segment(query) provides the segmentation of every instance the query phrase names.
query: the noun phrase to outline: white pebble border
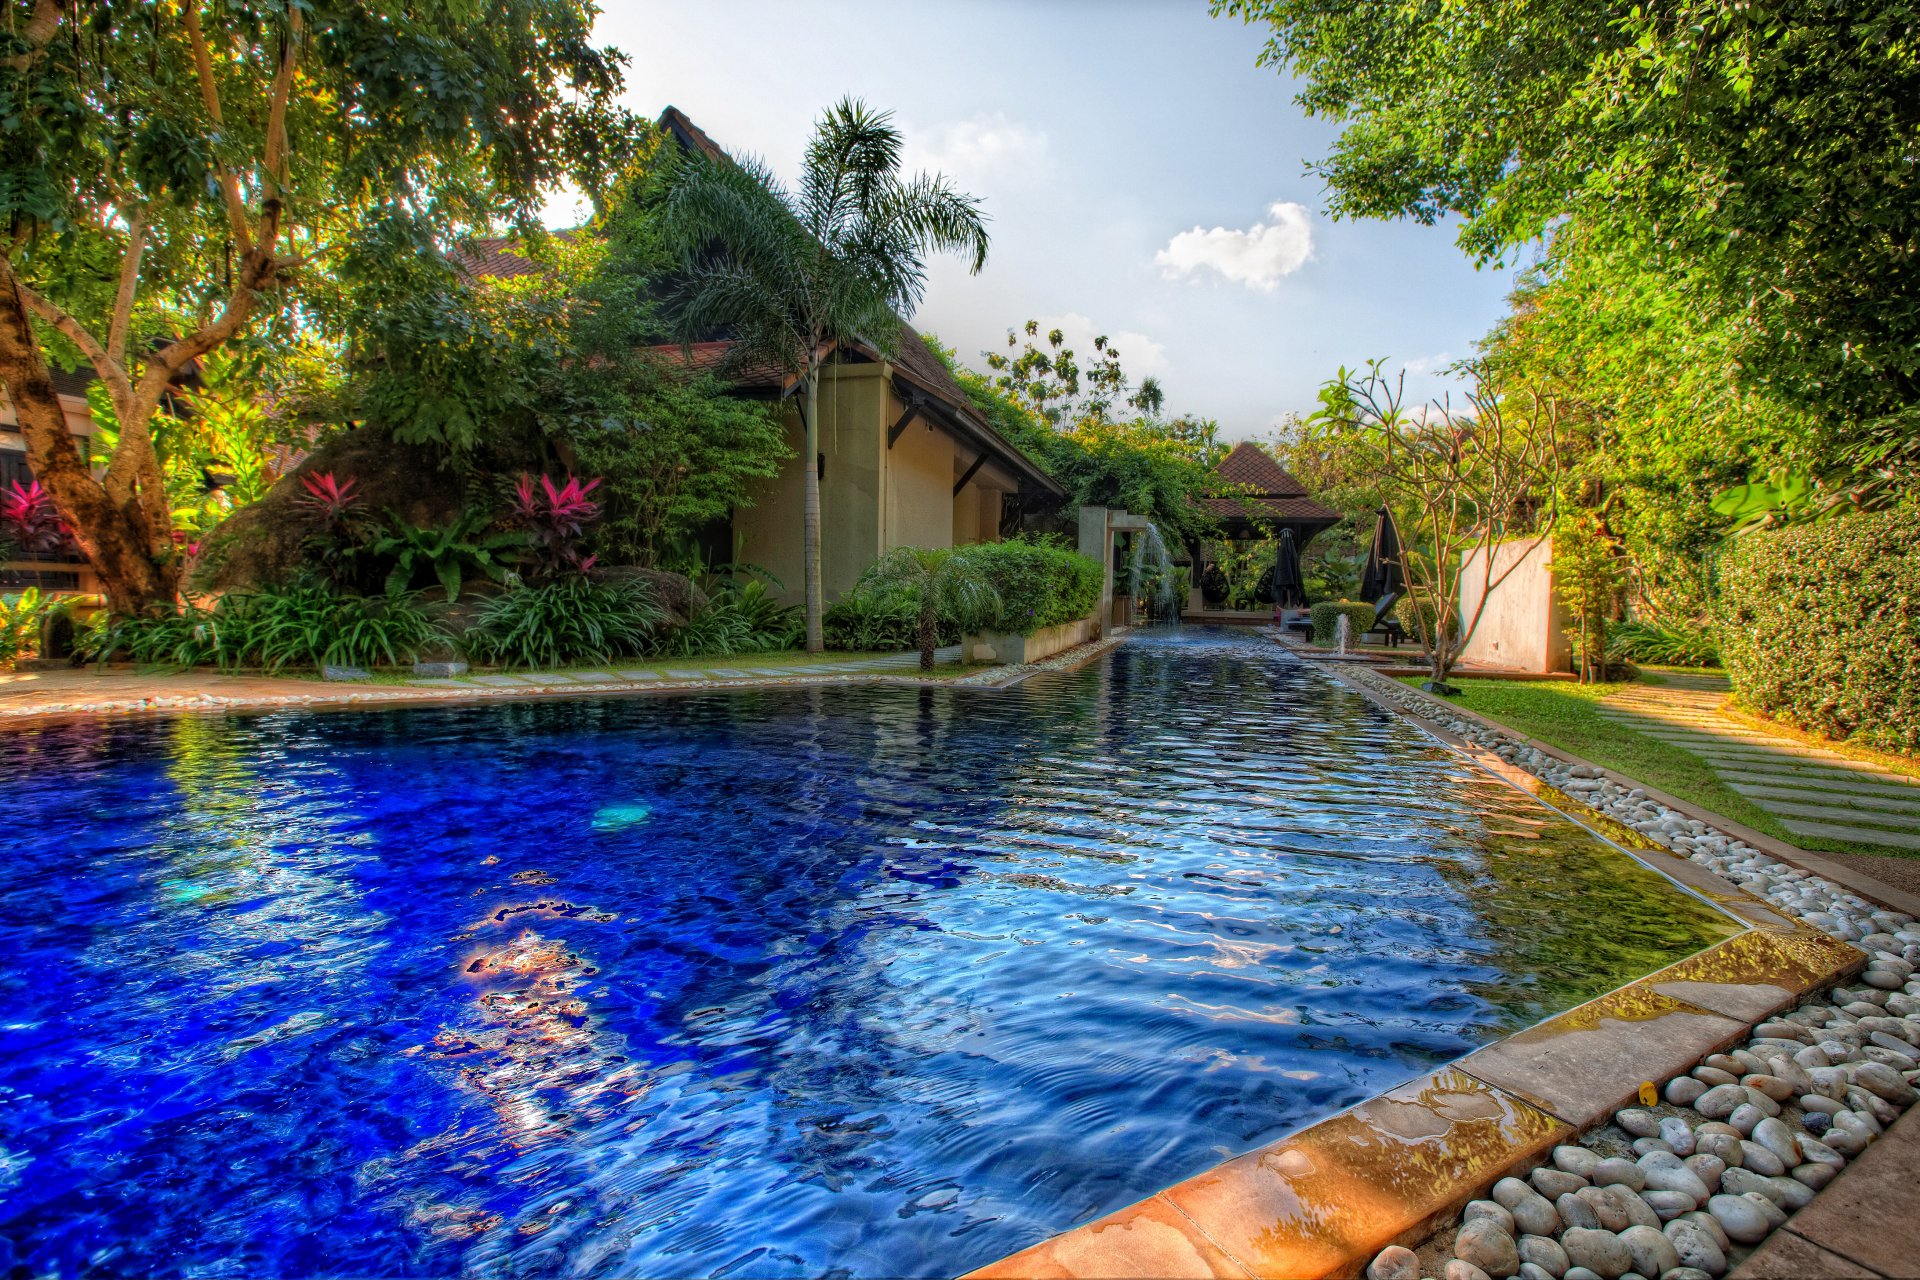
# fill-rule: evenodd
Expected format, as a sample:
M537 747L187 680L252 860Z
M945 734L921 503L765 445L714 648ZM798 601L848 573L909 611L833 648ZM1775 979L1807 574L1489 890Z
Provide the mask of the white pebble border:
M1571 766L1508 734L1462 717L1445 703L1373 673L1349 668L1342 672L1397 705L1488 751L1732 882L1781 911L1869 953L1860 987L1833 989L1755 1028L1744 1046L1709 1056L1689 1073L1664 1082L1664 1105L1623 1110L1572 1145L1562 1145L1525 1179L1506 1177L1463 1211L1441 1274L1447 1280L1713 1280L1729 1271L1735 1250L1763 1242L1920 1097L1920 930L1911 916L1891 911L1647 798L1643 789L1622 787L1587 765ZM1379 1253L1368 1268L1369 1280L1423 1280L1422 1254L1394 1245Z

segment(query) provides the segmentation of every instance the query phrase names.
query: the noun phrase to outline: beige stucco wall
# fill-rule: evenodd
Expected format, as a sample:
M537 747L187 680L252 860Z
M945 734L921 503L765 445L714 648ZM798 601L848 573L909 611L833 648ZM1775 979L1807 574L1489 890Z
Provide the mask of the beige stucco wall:
M820 391L820 452L826 457L826 474L821 486L823 587L829 603L844 593L879 552L881 472L880 452L884 444L883 403L891 398L882 365L863 364L829 368L823 375ZM804 497L803 429L797 408L789 404L784 415L792 454L777 477L754 486L752 505L735 510L733 525L736 559L767 569L781 581L783 601L796 604L804 599L802 544Z
M921 417L910 422L889 450L885 436L905 408L893 393L890 366L875 362L830 366L821 383L820 452L826 456L826 475L821 487L823 588L829 604L845 593L879 554L900 546L945 547L997 539L1002 492L1016 489L1017 481L991 464L981 468L956 497L952 487L973 461L973 452ZM789 404L785 417L792 456L778 476L754 487L751 506L735 509L733 524L736 560L767 569L781 581L785 603L803 600L802 519L804 496L803 432L798 411Z
M1543 673L1570 670L1571 651L1566 612L1553 593L1551 538L1536 543L1531 540L1500 543L1493 550L1493 578L1507 574L1486 598L1486 606L1461 658L1465 662L1504 669ZM1479 549L1462 556L1460 595L1462 624L1471 620L1482 599L1485 574Z
M882 548L888 550L903 546L934 548L953 546L953 485L955 477L955 445L950 435L918 416L905 428L886 457L883 478L886 517L882 528ZM888 425L897 419L902 407L896 400L888 404Z

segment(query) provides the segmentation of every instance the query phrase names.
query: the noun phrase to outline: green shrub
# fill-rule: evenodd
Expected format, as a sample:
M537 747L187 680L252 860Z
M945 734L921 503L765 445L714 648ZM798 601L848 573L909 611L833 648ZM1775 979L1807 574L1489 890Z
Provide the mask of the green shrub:
M1309 614L1313 629L1313 639L1316 644L1327 645L1334 644L1338 618L1345 615L1349 620L1351 642L1358 643L1361 634L1372 626L1376 612L1375 605L1362 602L1340 601L1326 601L1309 606Z
M1908 507L1753 534L1741 539L1720 565L1720 653L1741 699L1752 708L1802 728L1880 748L1909 752L1920 750L1920 508Z
M470 656L511 667L553 667L578 662L604 663L618 656L638 655L651 649L656 631L666 617L649 584L636 580L597 582L581 574L557 578L540 585L519 585L487 601L462 643Z
M666 635L657 647L660 653L675 657L724 656L782 651L798 647L804 639L804 612L797 607L778 604L765 581L749 579L741 583L728 583L708 590L706 606L695 611L687 623Z
M918 606L908 593L901 591L855 589L828 608L823 616L823 630L826 647L834 650L860 652L909 650L918 645ZM939 618L938 638L941 645L958 643L962 631L957 620L949 616Z
M408 664L424 649L449 638L420 608L413 593L370 596L342 595L315 581L221 597L210 609L189 605L175 612L103 619L80 646L84 655L97 660L121 654L142 665L252 667L278 671L288 666L356 665L367 666Z
M1437 610L1433 604L1410 595L1402 598L1396 605L1395 613L1404 628L1419 641L1424 649L1431 652L1436 631ZM1450 617L1447 632L1450 638L1458 636L1460 625L1458 616Z
M22 652L37 645L40 625L46 615L61 606L58 598L42 596L37 588L28 588L18 594L0 596L0 667L12 663Z
M966 547L960 552L992 587L1001 603L994 617L982 625L987 630L1025 635L1087 617L1098 604L1102 575L1101 563L1054 542L1024 537Z
M1716 641L1709 630L1701 627L1682 629L1655 622L1624 622L1610 625L1607 636L1607 654L1610 659L1624 660L1643 665L1656 665L1702 667L1719 665L1719 655Z

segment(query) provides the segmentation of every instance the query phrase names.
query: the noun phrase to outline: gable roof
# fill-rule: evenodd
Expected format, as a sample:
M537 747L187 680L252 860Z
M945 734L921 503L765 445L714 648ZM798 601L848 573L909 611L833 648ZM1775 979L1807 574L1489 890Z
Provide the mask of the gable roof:
M923 406L931 399L935 411L927 417L950 434L987 453L1016 476L1024 489L1039 489L1055 497L1065 497L1064 488L992 426L919 333L901 319L890 356L868 341L850 344L852 352L871 360L888 360L892 365L901 399ZM722 375L738 390L792 394L799 377L770 363L733 361L736 343L725 339L689 344L659 344L649 350L665 362L678 363L689 372ZM477 278L510 279L543 272L546 268L520 251L520 242L510 237L480 237L463 242L449 255L458 267ZM657 124L682 146L717 161L729 160L728 154L680 110L669 105L662 113ZM561 238L581 233L581 228L552 232Z
M1199 500L1201 507L1221 522L1247 524L1264 521L1321 529L1339 521L1341 514L1313 500L1302 483L1267 452L1248 440L1240 443L1214 468L1225 492Z

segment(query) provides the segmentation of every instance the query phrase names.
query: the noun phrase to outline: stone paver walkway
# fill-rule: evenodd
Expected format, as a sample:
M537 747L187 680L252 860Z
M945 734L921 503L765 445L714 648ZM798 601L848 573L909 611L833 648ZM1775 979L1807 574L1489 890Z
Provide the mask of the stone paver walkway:
M632 682L670 684L693 681L744 680L798 676L836 675L852 671L917 671L919 655L911 652L884 656L823 657L806 665L719 667L685 670L667 666L653 668L563 672L527 671L509 675L473 675L450 679L413 679L406 684L424 688L506 687L532 688ZM961 661L961 647L956 644L936 650L936 662L947 665Z
M1602 700L1598 714L1619 724L1681 748L1703 759L1725 784L1773 816L1792 834L1841 840L1893 850L1920 851L1920 780L1752 727L1721 712L1729 688L1724 677L1670 674L1664 685L1634 685Z

